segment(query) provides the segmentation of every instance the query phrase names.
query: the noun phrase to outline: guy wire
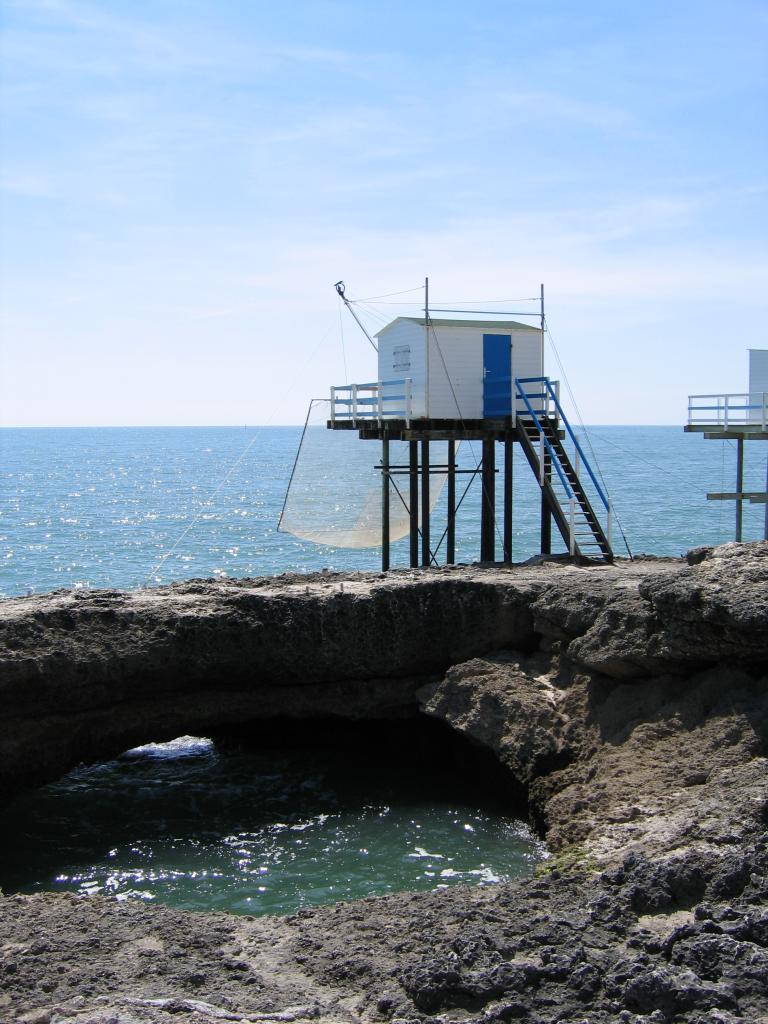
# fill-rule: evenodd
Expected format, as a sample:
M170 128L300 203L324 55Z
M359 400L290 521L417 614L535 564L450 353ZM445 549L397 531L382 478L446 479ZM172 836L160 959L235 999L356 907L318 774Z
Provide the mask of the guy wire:
M601 469L589 435L571 387L547 321L545 319L544 328L547 334L561 374L580 425L585 437L599 475L604 487L607 493L608 488ZM630 559L634 558L619 516L614 508L614 516Z
M230 466L223 477L200 507L195 515L178 536L174 542L157 563L149 572L143 581L142 586L146 586L149 581L155 576L184 539L200 520L206 509L210 507L214 499L260 437L258 431L242 452ZM259 425L265 427L270 426L280 407L297 383L298 375L296 375L281 396L279 401L264 423ZM307 365L314 357L333 329L333 322L323 334L315 347L305 361Z

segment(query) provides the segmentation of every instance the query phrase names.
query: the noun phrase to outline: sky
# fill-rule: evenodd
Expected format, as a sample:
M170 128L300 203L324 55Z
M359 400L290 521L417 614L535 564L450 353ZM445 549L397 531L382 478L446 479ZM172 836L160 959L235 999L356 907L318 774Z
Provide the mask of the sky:
M9 426L253 424L300 423L309 401L334 385L375 376L375 355L333 292L340 278L353 298L407 292L386 301L422 301L417 289L428 275L432 297L446 303L528 298L545 283L550 331L582 417L588 423L684 423L688 394L745 390L748 347L767 347L766 170L768 146L768 2L708 0L436 2L172 0L6 0L2 3L0 199L1 330L0 424ZM416 306L373 305L372 327ZM550 349L547 371L562 376Z

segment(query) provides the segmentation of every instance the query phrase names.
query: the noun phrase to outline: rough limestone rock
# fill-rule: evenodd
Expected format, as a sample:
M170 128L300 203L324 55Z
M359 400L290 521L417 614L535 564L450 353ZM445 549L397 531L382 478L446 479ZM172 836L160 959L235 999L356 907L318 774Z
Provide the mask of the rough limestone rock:
M679 560L650 559L588 567L553 561L515 568L464 568L383 574L293 576L264 580L194 581L146 591L61 592L0 602L0 792L53 779L80 762L108 758L135 744L196 732L210 733L249 719L335 715L379 718L413 712L417 688L459 662L504 648L527 652L557 642L573 664L620 679L687 672L721 662L719 651L736 665L759 665L765 628L766 544L721 547L690 566Z
M523 571L510 587L510 573L449 570L423 573L294 576L257 580L193 581L145 591L61 592L0 602L0 791L55 778L79 763L112 757L133 745L189 733L208 734L250 719L333 716L382 718L415 711L414 689L454 663L500 646L533 644L531 598L551 584L552 571Z
M563 761L566 748L565 731L566 722L560 710L557 689L550 676L551 659L540 655L521 659L506 653L482 659L475 659L449 669L443 681L426 686L417 692L424 712L449 723L451 727L481 745L490 749L519 782L527 785Z
M556 852L578 846L580 857L603 866L620 861L629 852L666 856L682 849L722 850L762 834L768 805L768 761L763 757L768 729L768 675L755 675L728 667L707 670L682 680L676 675L622 684L577 670L561 655L540 655L514 660L508 655L477 659L451 669L442 681L418 691L425 710L491 751L529 791L532 816L545 831L550 848Z
M765 655L765 636L768 613L768 544L745 545L729 544L697 554L693 564L672 573L652 573L636 584L629 580L612 587L604 577L587 591L570 581L555 594L545 593L534 603L535 628L544 635L568 641L568 657L590 669L619 678L631 678L671 671L682 672L731 659L738 664L760 663Z
M39 1024L246 1021L528 1022L532 1024L705 1024L768 1019L768 543L697 550L685 561L648 559L597 568L550 562L507 570L473 568L387 575L184 584L158 591L19 599L0 606L4 674L0 682L0 753L7 790L67 768L76 759L202 727L287 715L373 717L427 713L495 755L530 802L531 814L554 853L540 876L492 886L397 894L300 912L282 919L187 913L145 904L54 895L0 897L0 1019Z

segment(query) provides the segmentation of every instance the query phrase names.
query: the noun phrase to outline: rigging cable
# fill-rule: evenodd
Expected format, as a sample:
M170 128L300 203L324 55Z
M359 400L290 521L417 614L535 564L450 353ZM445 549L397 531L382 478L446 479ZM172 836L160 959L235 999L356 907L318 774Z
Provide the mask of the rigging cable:
M602 472L588 432L584 422L562 362L547 321L544 319L544 328L547 334L561 374L580 425L595 463L596 468L606 492L608 492L608 488ZM634 558L619 516L614 508L614 516L630 559Z
M466 430L464 419L454 387L452 379L448 370L432 319L425 308L425 325L428 331L431 330L440 359L447 379L463 430ZM504 553L504 540L499 528L494 508L493 518L495 531L501 544L502 549ZM472 457L477 467L482 464L477 459L471 439L467 439ZM481 487L484 498L488 500L489 496L487 492L483 478L481 476ZM477 468L468 484L463 497L477 474Z
M539 302L539 296L534 297L522 297L498 299L478 299L460 300L456 299L442 300L433 300L436 305L444 305L452 303L463 305L496 305L517 302ZM377 300L376 304L381 305L416 305L423 309L423 304L414 301L402 302L378 302ZM351 302L369 302L373 301L378 297L372 297L359 300L348 300ZM534 312L516 315L522 315L539 316L538 310ZM423 290L423 285L418 289L410 289L409 291ZM391 294L405 294L405 292Z
M454 519L466 497L470 487L476 477L482 468L482 463L476 465L462 494L454 509ZM438 553L448 532L448 526L446 526L439 540L436 549Z
M464 420L457 396L442 351L433 322L425 309L425 327L431 332L446 375L462 428L466 429ZM387 323L387 317L369 307L366 300L350 300L344 294L344 282L339 282L336 286L337 291L348 307L363 331L370 340L370 336L352 309L353 304L358 307L369 316L376 318ZM469 481L454 512L458 510L480 468L471 439L468 439L469 448L476 468ZM447 533L447 528L440 539L436 548L430 551L430 564L437 564L437 554ZM495 529L503 548L503 539L494 515ZM403 305L406 303L385 303L389 305ZM406 508L407 506L401 494L401 500ZM422 531L417 528L419 537ZM407 303L412 306L418 303ZM483 483L483 493L485 488Z
M281 526L285 512L290 491L294 478L298 464L301 448L305 438L311 415L313 406L316 401L324 401L321 399L310 399L310 401L301 435L292 467L276 528L276 532L281 532Z
M146 586L153 577L158 581L156 575L185 538L201 519L206 509L210 508L213 501L253 447L261 435L257 432L236 460L232 463L223 477L200 507L192 519L182 531L171 546L149 572L143 581L142 586ZM280 398L278 402L262 427L270 426L278 411L297 383L299 377L295 376ZM333 322L323 334L315 347L305 361L307 364L311 362L334 328Z
M334 286L337 293L349 310L368 340L372 348L378 353L378 347L369 333L357 315L349 300L345 294L345 289L344 280L339 280Z
M389 318L368 305L369 300L349 300L344 293L344 284L342 280L335 286L338 293L349 309L370 342L373 344L370 335L357 316L352 306L356 306L370 317L386 324ZM425 324L427 331L431 329L456 406L463 427L464 423L456 394L431 319L425 319ZM447 528L440 539L435 550L429 549L430 563L437 565L437 556L441 545L447 533ZM457 511L478 471L478 466L473 474L455 511ZM410 511L396 483L392 481L403 505ZM417 305L417 303L380 303L384 305ZM477 459L470 439L469 444L473 459L477 465ZM496 524L496 530L503 547L503 540ZM417 527L418 536L422 537L422 530ZM415 291L421 289L409 289L408 291ZM405 292L391 294L405 294Z
M423 289L423 284L416 287L382 295L369 297L364 297L358 301L368 302L373 300L384 299L399 295L412 293Z
M652 468L663 474L668 474L669 469L658 464L617 443L606 436L592 430L591 437L596 439L602 443L609 445L631 458ZM691 474L690 480L699 483L699 478ZM677 472L676 476L686 475Z
M357 300L354 304L366 314L380 324L386 324L390 322L391 316L386 315L372 308L366 303Z
M608 488L598 461L596 454L573 393L548 324L544 319L544 327L582 430L585 437L599 475L607 493ZM425 308L425 325L432 336L446 376L462 427L465 430L465 423L454 387L437 335L433 319ZM371 338L351 307L357 304L367 315L383 320L387 319L366 304L368 300L350 300L343 294L344 288L342 281L335 287L371 343ZM622 524L618 514L614 508L614 516L630 559L634 557L631 550ZM517 299L497 300L482 300L482 304L491 305L504 302L537 301L537 297L526 297ZM438 312L457 312L476 313L497 311L443 309ZM495 515L494 526L503 550L504 546L503 539ZM537 312L514 312L506 315L527 316L539 316ZM478 463L472 441L468 439L473 461ZM419 305L414 303L379 303L383 305ZM481 300L467 300L467 304L480 304ZM482 484L483 492L487 498L484 482Z
M344 376L345 384L349 384L349 377L346 358L344 339L342 307L341 298L339 295L338 313L339 311L339 325L341 345L342 355L344 370Z

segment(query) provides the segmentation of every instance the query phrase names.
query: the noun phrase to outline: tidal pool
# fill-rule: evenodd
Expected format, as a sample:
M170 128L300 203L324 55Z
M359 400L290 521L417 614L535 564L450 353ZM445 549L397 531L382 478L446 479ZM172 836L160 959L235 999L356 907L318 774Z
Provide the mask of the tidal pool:
M433 756L431 749L416 756L402 735L390 743L275 744L273 739L242 746L189 736L136 748L109 762L81 768L17 801L6 810L8 827L0 858L0 885L5 893L49 891L143 899L195 910L225 910L242 914L291 913L298 908L402 890L427 890L461 883L490 884L529 873L547 854L526 823L510 813L510 801L473 768L472 758Z

